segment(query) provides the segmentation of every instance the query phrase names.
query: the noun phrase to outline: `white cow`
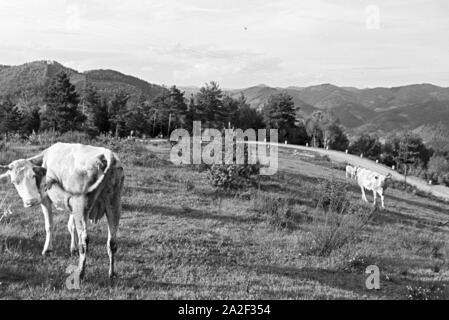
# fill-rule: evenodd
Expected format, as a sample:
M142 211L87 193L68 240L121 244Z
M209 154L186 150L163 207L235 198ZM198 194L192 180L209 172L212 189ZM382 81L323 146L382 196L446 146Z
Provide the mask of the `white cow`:
M391 173L386 176L380 174L369 170L364 168L357 169L357 180L362 192L362 198L365 202L369 202L368 201L365 194L365 189L373 191L373 198L374 196L373 204L375 207L377 196L378 193L380 195L382 208L385 208L384 203L384 192L387 186L388 182L391 178Z
M350 165L347 165L346 168L346 178L355 179L356 179L357 175L358 167L354 167Z
M88 247L87 224L88 219L96 221L106 215L108 223L108 232L107 249L110 261L109 276L114 277L114 255L117 249L116 237L121 211L121 197L124 181L124 173L118 157L111 151L104 148L75 144L57 143L45 150L40 154L32 158L16 160L6 166L0 166L0 169L7 169L6 173L0 175L0 182L11 181L22 199L25 207L32 207L40 204L44 215L45 223L46 239L42 255L46 254L52 250L52 237L53 227L52 204L59 208L67 209L70 213L68 228L71 235L71 252L75 251L75 230L79 240L79 266L80 278L84 275L86 256Z

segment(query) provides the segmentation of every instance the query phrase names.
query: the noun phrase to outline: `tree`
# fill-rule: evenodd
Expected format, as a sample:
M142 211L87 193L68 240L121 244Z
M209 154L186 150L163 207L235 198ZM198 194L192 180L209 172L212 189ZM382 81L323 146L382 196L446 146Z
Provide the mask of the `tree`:
M279 93L281 94L271 95L266 105L264 106L262 111L265 124L267 128L272 129L279 129L279 137L282 142L286 140L288 134L288 130L295 126L296 116L295 106L292 97L286 93Z
M404 159L407 158L407 170L412 169L421 170L426 168L432 152L431 150L427 148L420 137L410 132L403 132L388 136L382 149L381 161L390 166L394 164L400 172L405 172L405 166L403 163Z
M379 159L381 152L382 146L379 140L376 136L371 136L367 134L361 134L356 140L351 143L349 147L349 151L353 154L358 154L356 155L362 154L366 157L375 160Z
M26 134L31 134L32 132L36 132L39 130L40 126L40 111L38 107L32 107L31 109L23 113L23 132Z
M16 107L8 96L4 101L0 101L0 134L8 134L20 131L22 131L23 121L23 114L19 110L17 106Z
M305 124L301 121L297 122L295 126L288 129L288 136L289 140L292 144L305 145L305 144L310 142L310 139L306 129Z
M225 95L222 100L223 108L225 115L223 118L224 122L227 124L226 127L229 127L229 124L236 126L237 119L240 103L246 103L246 101L240 101L235 99L228 95Z
M96 89L92 84L88 83L85 86L82 99L83 103L83 108L86 116L86 120L84 126L85 131L86 131L92 135L96 135L101 132L109 132L109 123L108 108L107 104L105 100L101 98Z
M116 137L122 136L126 131L126 125L127 107L127 103L130 97L126 92L122 91L116 93L110 104L109 113L109 120L111 124L111 128L115 133Z
M325 127L326 144L332 149L337 150L343 151L347 149L349 145L349 141L341 126L339 125L335 122L331 122L330 124Z
M407 131L400 136L398 146L398 150L397 154L394 158L397 164L398 168L401 167L404 174L404 184L406 184L407 174L411 164L415 164L419 159L419 155L420 153L418 149L419 147L419 142L420 138L413 136L411 132Z
M205 122L207 127L222 128L226 126L225 121L225 112L222 101L223 95L222 91L217 83L211 80L210 84L205 84L196 95L196 110L197 115L201 121Z
M187 105L187 109L185 115L184 128L190 132L191 133L193 129L193 121L197 120L197 107L195 102L195 98L193 94L191 94Z
M169 90L164 90L154 98L151 103L151 116L150 120L152 124L152 134L153 136L161 134L166 135L168 128L169 117L169 113L171 106L171 98Z
M243 94L237 99L238 108L235 117L234 123L235 127L245 130L249 128L258 129L265 127L264 120L262 114L255 109L252 109L249 104L248 104Z
M44 98L44 102L46 106L45 110L42 116L41 122L43 129L52 129L56 131L65 132L71 130L76 130L80 129L83 122L85 121L86 117L79 111L78 106L80 99L75 87L70 81L68 75L64 72L60 72L49 83Z
M127 128L135 133L135 135L141 135L147 132L148 125L147 118L145 114L144 109L141 105L139 105L133 108L126 114L125 119L125 124L126 128Z
M169 90L169 111L168 109L169 114L168 133L169 136L172 128L183 127L185 124L185 118L187 110L187 105L184 96L184 92L180 91L176 86L172 86Z
M110 130L111 126L110 119L109 121L110 116L108 110L109 109L107 100L104 98L100 98L97 107L93 110L90 111L93 113L93 125L97 128L100 133L108 133Z
M325 117L326 119L325 113L322 111L318 110L314 112L313 112L311 116L306 120L305 125L306 130L308 134L312 139L312 146L315 147L319 147L322 141L323 143L324 141L324 131L323 124L325 121Z
M449 160L445 157L441 155L433 155L430 159L428 165L428 169L427 173L429 178L439 183L440 184L444 184L449 186Z

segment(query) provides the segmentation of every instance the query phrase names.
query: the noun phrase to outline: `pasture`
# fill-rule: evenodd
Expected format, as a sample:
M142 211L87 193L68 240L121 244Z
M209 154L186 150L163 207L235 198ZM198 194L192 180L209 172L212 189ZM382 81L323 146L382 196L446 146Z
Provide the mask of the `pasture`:
M77 264L78 257L72 257L69 252L70 238L66 227L68 216L62 212L55 214L56 227L53 253L46 257L40 255L45 237L41 208L24 209L12 185L0 185L0 216L9 211L0 222L0 299L444 299L448 298L449 269L447 265L449 232L449 204L391 188L386 190L385 211L375 210L367 222L351 240L325 254L319 254L314 248L317 244L317 197L323 184L345 185L346 195L354 206L368 212L371 206L361 203L360 190L353 181L346 181L342 169L321 157L297 156L288 150L280 151L280 170L275 176L257 178L249 187L230 192L220 191L209 185L205 172L189 166L177 167L168 162L169 144L159 143L146 146L118 146L117 150L124 163L126 176L123 200L123 209L118 236L117 271L119 278L112 282L107 278L108 262L106 250L107 229L105 220L88 227L90 240L86 274L80 290L68 290L65 285L67 266ZM375 264L380 268L380 290L367 290L365 286L365 267ZM39 151L37 147L13 145L9 156L29 156ZM9 158L2 154L1 163L5 163ZM372 201L372 193L367 193L368 199Z

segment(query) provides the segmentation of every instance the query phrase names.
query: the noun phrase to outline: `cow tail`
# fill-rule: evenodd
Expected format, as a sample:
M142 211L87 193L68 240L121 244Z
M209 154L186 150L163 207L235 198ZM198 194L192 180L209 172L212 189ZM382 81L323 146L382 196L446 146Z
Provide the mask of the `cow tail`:
M38 166L42 166L43 164L43 160L45 155L45 151L44 151L39 154L35 156L28 158L27 160L31 162L33 165Z
M100 185L101 184L113 165L115 160L113 153L109 151L106 154L102 154L105 156L107 165L103 173L97 180L93 185L88 188L87 193L89 193L96 190Z

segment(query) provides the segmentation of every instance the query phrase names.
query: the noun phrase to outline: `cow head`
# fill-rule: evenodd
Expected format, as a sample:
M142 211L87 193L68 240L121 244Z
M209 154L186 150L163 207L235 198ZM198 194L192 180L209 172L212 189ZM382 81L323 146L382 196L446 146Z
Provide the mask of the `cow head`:
M388 187L389 184L392 179L392 177L391 173L388 173L385 177L382 182L382 185L381 185L384 190Z
M41 204L40 186L42 179L46 173L46 169L42 167L33 165L31 161L20 159L13 162L6 166L0 166L0 170L7 170L6 172L0 175L0 184L9 181L14 185L26 208Z

